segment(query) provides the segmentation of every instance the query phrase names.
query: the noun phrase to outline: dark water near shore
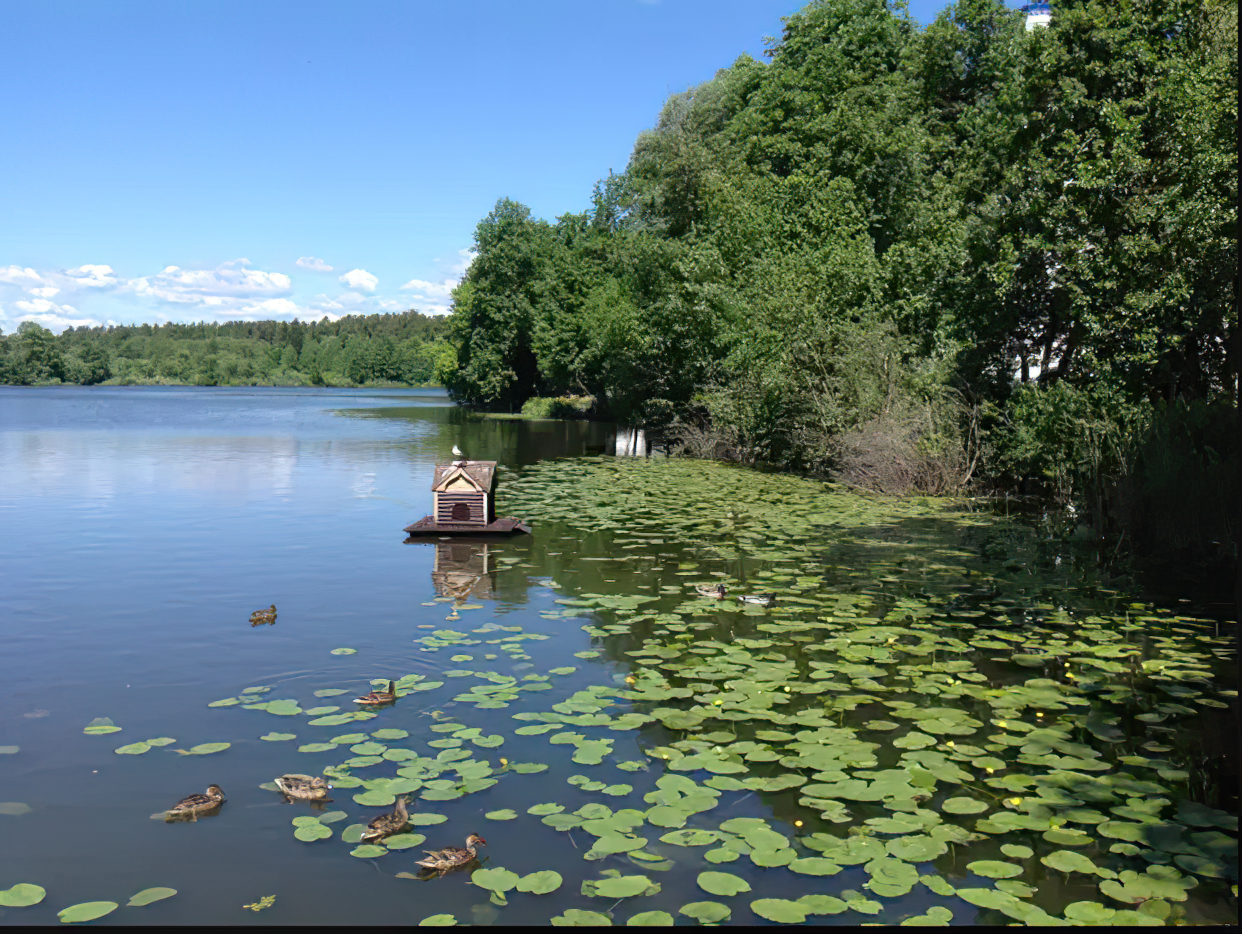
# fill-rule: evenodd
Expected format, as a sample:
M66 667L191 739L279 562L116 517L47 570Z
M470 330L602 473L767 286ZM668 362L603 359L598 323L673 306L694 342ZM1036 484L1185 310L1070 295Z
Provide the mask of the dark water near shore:
M144 908L121 908L96 923L410 923L449 913L460 923L542 923L566 909L606 911L619 900L580 894L580 884L610 869L649 875L662 891L625 899L613 911L614 924L647 910L671 912L697 900L727 903L735 922L761 922L749 900L859 890L868 879L858 864L826 877L755 866L746 858L713 866L698 849L660 844L663 827L644 827L647 849L673 864L649 868L620 854L584 862L590 834L556 832L525 812L537 802L644 809L663 765L652 751L695 734L669 713L636 729L599 733L614 741L604 764L583 763L576 744L515 732L514 713L544 711L571 698L566 714L581 714L588 689L623 691L656 660L629 658L691 623L718 640L776 637L754 625L786 618L736 606L684 609L686 583L725 577L738 592L772 587L813 601L848 592L859 598L844 619L888 620L900 606L951 607L964 625L1004 604L1020 615L1111 614L1142 597L1102 588L1086 563L979 519L939 520L934 505L816 545L814 583L792 569L811 552L784 553L787 530L721 527L717 537L684 524L655 539L646 488L622 495L630 476L589 465L595 511L520 484L551 458L590 465L609 439L606 426L576 422L493 421L466 417L438 391L131 388L3 389L0 393L0 745L0 807L0 891L22 881L48 890L35 907L0 908L0 923L55 923L60 908L97 899L121 903L148 886L171 886L178 895ZM348 758L347 751L298 752L298 746L386 728L408 732L391 750L445 738L431 727L452 719L505 739L501 747L472 749L501 780L450 801L414 797L410 810L447 816L444 824L416 827L430 848L458 844L473 830L487 837L486 867L559 871L565 884L550 896L511 892L500 907L464 873L426 882L402 879L423 847L354 858L341 832L384 811L352 800L367 787L337 787L330 808L346 812L329 840L306 844L293 838L292 818L316 812L257 786L285 772L317 773ZM454 447L502 465L499 498L542 513L534 534L486 546L405 544L400 528L431 511L431 471ZM1236 788L1218 787L1238 756L1218 730L1237 724L1233 658L1222 648L1209 658L1217 703L1178 724L1204 761L1169 793L1237 815ZM712 828L728 818L765 818L784 833L847 833L799 802L798 791L760 793L725 788L716 808L686 826ZM955 923L1006 921L1013 917L917 886L873 915L854 910L810 917L823 923L889 922L948 904ZM372 719L313 726L304 712L323 705L347 713L372 679L406 675L444 686L410 694ZM1235 875L1211 867L1176 909L1191 921L1236 922ZM1135 906L1100 896L1094 881L1037 867L1038 904L1054 915L1073 901L1097 900L1115 910ZM168 825L149 816L214 781L229 797L218 816ZM550 687L494 709L456 699L484 676ZM731 872L750 881L755 894L719 898L695 887L702 871ZM991 885L963 868L970 859L1003 860L994 847L954 863L922 863L960 887ZM229 697L297 700L297 715L206 704ZM1034 674L1007 661L977 663L988 684L1016 683ZM1185 622L1205 638L1233 635L1228 621ZM409 761L394 758L350 767L363 780ZM595 778L634 789L603 798L580 787ZM176 742L131 756L113 750L157 736ZM796 495L803 481L772 477L773 500ZM274 602L276 625L250 627L249 613ZM214 755L180 755L174 751L216 741L232 744ZM122 730L85 736L83 727L104 716ZM885 746L874 769L898 768L900 750ZM241 907L269 894L276 905L257 914ZM520 762L548 764L543 773L505 771ZM425 640L448 629L459 634L440 646ZM638 609L663 616L624 626ZM1166 611L1159 632L1177 623ZM622 698L607 713L631 709Z

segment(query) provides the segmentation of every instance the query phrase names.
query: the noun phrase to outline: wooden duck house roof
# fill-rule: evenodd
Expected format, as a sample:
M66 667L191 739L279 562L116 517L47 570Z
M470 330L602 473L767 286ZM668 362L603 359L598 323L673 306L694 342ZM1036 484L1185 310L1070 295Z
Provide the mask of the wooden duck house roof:
M446 465L436 465L432 487L432 492L442 492L459 479L463 479L480 492L489 493L495 484L497 461L472 461L460 460Z

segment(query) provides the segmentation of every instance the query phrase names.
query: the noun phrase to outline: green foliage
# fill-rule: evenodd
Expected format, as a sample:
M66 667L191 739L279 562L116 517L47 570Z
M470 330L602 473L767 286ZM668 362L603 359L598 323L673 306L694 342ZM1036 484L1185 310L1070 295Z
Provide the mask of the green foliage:
M0 337L0 383L25 385L61 382L94 385L99 383L221 385L347 385L382 384L427 385L452 368L452 346L444 340L450 328L447 320L411 313L355 316L312 323L268 321L68 328L58 336L32 322L22 322L16 334Z

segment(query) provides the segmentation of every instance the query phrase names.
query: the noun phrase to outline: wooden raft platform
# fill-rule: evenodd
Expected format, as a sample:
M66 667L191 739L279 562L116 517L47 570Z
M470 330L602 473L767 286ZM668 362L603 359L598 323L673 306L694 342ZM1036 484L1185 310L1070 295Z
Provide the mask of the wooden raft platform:
M485 525L473 524L465 522L447 522L437 521L434 515L428 515L403 529L410 537L447 535L454 536L505 535L531 532L531 528L515 518L509 517L498 518Z

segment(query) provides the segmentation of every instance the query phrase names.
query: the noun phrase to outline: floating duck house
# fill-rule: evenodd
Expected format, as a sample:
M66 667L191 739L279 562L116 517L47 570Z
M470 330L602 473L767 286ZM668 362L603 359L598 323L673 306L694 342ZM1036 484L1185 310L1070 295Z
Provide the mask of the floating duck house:
M497 483L497 462L460 459L448 464L436 465L432 484L433 513L403 529L412 536L433 534L468 535L477 534L506 534L531 531L520 520L509 517L497 518L495 512L495 495Z

